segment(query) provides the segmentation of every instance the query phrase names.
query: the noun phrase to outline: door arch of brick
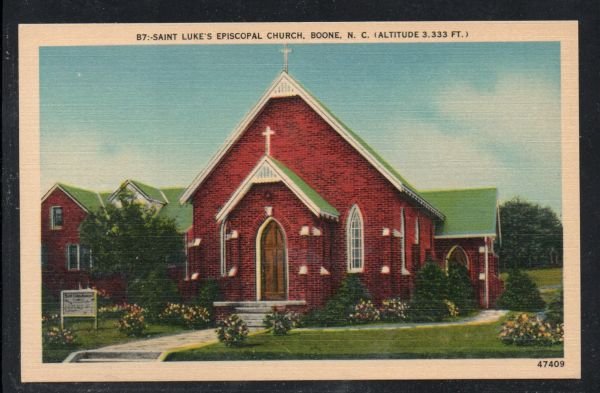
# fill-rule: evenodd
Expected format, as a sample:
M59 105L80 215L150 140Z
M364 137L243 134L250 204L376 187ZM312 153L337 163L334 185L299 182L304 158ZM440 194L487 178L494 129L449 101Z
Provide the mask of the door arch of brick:
M256 237L256 289L257 300L287 300L288 296L289 280L287 237L283 227L274 217L269 217L258 229Z

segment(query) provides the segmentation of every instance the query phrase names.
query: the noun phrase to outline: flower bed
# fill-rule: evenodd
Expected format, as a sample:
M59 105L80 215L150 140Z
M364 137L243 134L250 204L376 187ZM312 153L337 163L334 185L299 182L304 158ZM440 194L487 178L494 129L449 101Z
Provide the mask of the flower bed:
M539 317L530 315L526 313L522 313L512 318L511 318L504 323L498 337L504 344L513 344L521 346L532 345L550 345L562 343L564 339L564 327L562 323L554 325L548 322L543 321Z
M147 326L145 322L145 317L144 315L145 311L142 307L135 305L129 305L127 311L123 316L118 322L119 330L129 336L140 336L146 328Z
M219 322L216 331L219 341L229 347L236 346L241 346L247 337L249 332L247 325L238 315L233 314L224 320Z

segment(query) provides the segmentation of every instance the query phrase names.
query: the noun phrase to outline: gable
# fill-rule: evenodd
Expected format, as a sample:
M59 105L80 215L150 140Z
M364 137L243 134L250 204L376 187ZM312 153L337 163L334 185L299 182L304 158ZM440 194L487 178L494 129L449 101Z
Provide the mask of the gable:
M316 191L306 183L303 179L282 163L275 159L269 156L264 156L246 178L235 191L216 216L217 221L222 221L233 210L254 184L278 182L283 182L315 215L338 220L339 216L339 212Z
M72 186L62 183L56 183L44 196L41 201L43 202L57 189L61 191L77 204L79 207L87 213L97 210L104 206L104 202L100 194L92 191L77 187Z
M169 202L163 192L159 189L134 180L128 179L120 185L120 187L107 198L109 202L119 206L118 195L125 190L133 194L133 198L137 201L144 204L149 205L157 209L159 209L165 204Z
M476 188L474 189L442 190L436 191L423 191L422 194L445 214L446 219L442 222L436 225L436 238L458 238L496 236L497 222L497 188Z
M307 104L334 130L341 136L399 191L405 193L432 214L440 219L444 218L443 214L418 193L400 174L359 137L347 127L297 82L285 72L282 72L250 112L242 121L205 167L194 180L182 195L180 199L181 203L188 202L195 192L214 170L226 154L239 139L249 127L270 99L284 97L298 96Z

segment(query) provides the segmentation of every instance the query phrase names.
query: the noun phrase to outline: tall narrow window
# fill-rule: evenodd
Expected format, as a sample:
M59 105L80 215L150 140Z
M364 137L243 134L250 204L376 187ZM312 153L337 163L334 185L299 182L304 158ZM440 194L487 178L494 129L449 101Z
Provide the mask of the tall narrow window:
M404 208L401 208L401 212L400 233L400 250L401 268L401 272L404 276L410 274L406 266L406 262L405 241L405 215Z
M79 248L78 244L70 244L68 245L67 246L67 269L70 270L79 270Z
M419 217L417 217L415 223L415 231L414 240L414 244L419 244L420 240L420 230Z
M347 223L347 244L348 266L348 272L362 272L363 268L363 260L364 254L363 245L364 241L363 232L363 223L362 216L358 207L355 204L350 210Z
M50 223L51 229L61 229L63 225L63 211L62 207L58 206L53 206L50 210Z
M228 236L228 229L229 225L227 220L223 220L220 231L220 253L221 259L220 270L221 276L225 276L227 272L227 240L229 240Z

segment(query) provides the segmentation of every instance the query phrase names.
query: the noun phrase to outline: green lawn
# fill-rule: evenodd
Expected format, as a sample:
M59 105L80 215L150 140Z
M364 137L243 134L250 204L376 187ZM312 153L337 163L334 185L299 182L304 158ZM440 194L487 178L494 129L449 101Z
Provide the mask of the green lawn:
M535 283L539 288L548 287L552 287L562 285L562 268L540 268L536 269L529 269L524 271ZM501 273L501 279L506 280L508 273Z
M65 324L65 328L74 332L76 336L75 342L72 346L66 347L43 347L43 362L61 362L72 352L80 350L98 348L104 346L127 342L132 340L151 337L164 334L172 334L184 330L180 327L176 326L149 324L143 337L135 338L129 337L119 331L117 325L118 319L105 319L99 318L98 323L98 330L93 329L93 319L66 319Z
M399 359L422 358L544 358L563 356L563 345L547 347L521 347L503 344L497 337L501 325L501 321L493 323L478 325L443 327L432 327L412 329L339 331L314 330L306 331L291 331L288 336L276 336L266 333L250 336L241 348L229 348L220 343L196 349L172 353L167 357L167 361L261 360L323 359Z

